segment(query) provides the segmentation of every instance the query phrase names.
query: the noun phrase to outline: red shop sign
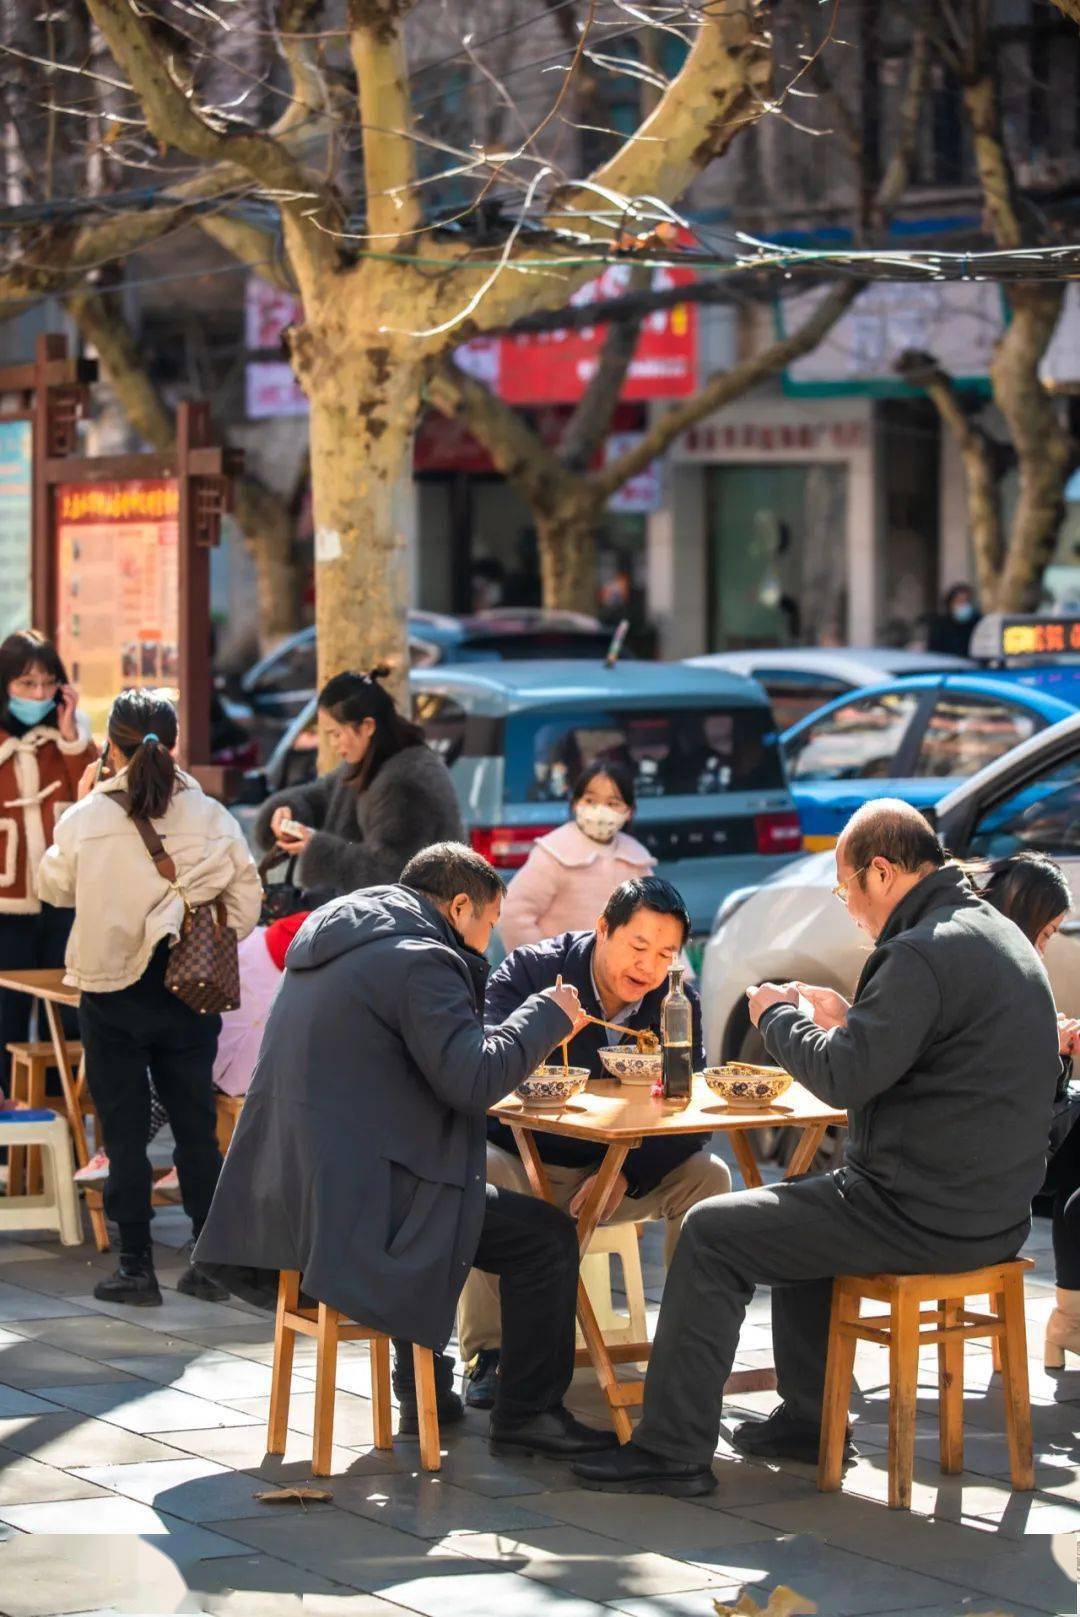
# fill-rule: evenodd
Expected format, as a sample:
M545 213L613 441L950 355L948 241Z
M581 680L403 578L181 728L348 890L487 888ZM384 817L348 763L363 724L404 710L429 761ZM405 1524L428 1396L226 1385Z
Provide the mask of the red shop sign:
M502 398L510 404L572 403L580 399L595 369L609 327L600 324L575 330L513 335L502 338L497 388ZM684 304L654 312L646 318L621 396L624 401L685 397L696 391L697 306ZM618 263L577 291L569 301L576 307L626 294L631 266ZM694 271L684 268L658 268L653 275L654 291L693 283Z

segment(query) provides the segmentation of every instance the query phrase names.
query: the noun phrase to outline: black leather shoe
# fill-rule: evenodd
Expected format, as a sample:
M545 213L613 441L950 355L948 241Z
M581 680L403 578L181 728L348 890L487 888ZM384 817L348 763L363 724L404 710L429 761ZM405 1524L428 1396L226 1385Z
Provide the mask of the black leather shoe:
M227 1301L230 1295L228 1291L195 1263L191 1263L176 1280L176 1291L204 1301Z
M577 1420L563 1405L552 1409L532 1416L521 1422L509 1423L493 1415L489 1430L489 1445L492 1455L523 1455L538 1454L554 1458L569 1458L605 1451L619 1446L614 1431L594 1429Z
M497 1386L500 1355L499 1349L480 1349L469 1373L464 1394L467 1407L490 1411L494 1406Z
M766 1419L744 1421L733 1430L731 1441L739 1451L751 1457L771 1459L786 1459L816 1465L819 1459L820 1433L818 1425L794 1419L782 1403ZM844 1462L857 1458L858 1452L851 1440L849 1427L844 1450Z
M715 1490L717 1483L711 1467L692 1465L673 1461L640 1448L632 1441L614 1451L575 1463L571 1469L584 1488L599 1491L660 1494L680 1498L691 1498L708 1494Z
M118 1266L113 1275L95 1285L93 1295L98 1300L135 1306L161 1306L163 1300L154 1269L151 1252L121 1254Z
M464 1419L465 1411L461 1398L453 1390L437 1395L436 1406L440 1428L460 1423ZM417 1436L419 1432L418 1407L415 1399L407 1394L399 1399L399 1413L398 1436Z

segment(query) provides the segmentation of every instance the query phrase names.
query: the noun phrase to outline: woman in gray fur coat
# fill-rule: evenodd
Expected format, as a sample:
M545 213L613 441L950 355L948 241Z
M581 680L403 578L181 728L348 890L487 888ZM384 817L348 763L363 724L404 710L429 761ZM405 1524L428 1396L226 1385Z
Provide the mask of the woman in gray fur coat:
M396 883L407 861L421 849L435 842L462 839L463 829L456 795L446 764L426 745L422 729L403 716L380 682L390 671L382 664L366 674L347 672L332 678L319 695L318 707L327 735L342 760L341 766L307 786L290 788L268 799L254 828L258 844L266 850L275 844L288 854L299 857L299 885L328 897L371 886Z

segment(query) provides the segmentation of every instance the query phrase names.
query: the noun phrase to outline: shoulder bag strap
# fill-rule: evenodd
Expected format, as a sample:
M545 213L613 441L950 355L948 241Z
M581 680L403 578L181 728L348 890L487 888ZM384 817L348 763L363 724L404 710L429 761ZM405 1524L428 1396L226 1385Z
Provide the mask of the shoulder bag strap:
M159 873L171 885L176 885L178 880L175 863L166 851L160 836L148 819L132 815L130 811L131 803L129 794L125 791L117 791L110 794L113 798L125 811L138 831L147 851Z

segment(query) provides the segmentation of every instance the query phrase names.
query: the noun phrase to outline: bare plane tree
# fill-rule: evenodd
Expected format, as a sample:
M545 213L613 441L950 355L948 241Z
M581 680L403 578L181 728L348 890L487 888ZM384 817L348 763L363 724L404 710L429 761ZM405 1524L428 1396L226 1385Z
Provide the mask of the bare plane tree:
M81 73L99 72L119 99L108 109L160 164L181 158L187 172L156 192L153 207L115 205L102 217L43 224L32 246L0 279L0 298L72 289L73 278L194 220L240 258L261 264L275 253L248 201L277 216L284 269L303 302L303 322L288 334L291 362L309 400L320 674L387 658L404 671L407 534L404 494L425 376L432 361L475 333L506 325L519 315L560 305L608 257L626 224L653 223L768 105L773 65L760 0L631 8L610 0L625 25L663 12L662 25L680 30L689 46L683 67L641 126L587 176L547 154L541 137L568 103L570 85L594 38L599 0L584 7L573 56L562 55L547 115L504 149L431 150L405 43L416 0L344 0L343 6L284 0L273 8L275 71L281 69L282 109L273 122L248 118L245 96L214 102L207 74L190 70L177 43L212 25L220 41L265 6L162 0L84 0L95 29ZM428 217L425 190L433 157L456 174L466 196L458 219Z

